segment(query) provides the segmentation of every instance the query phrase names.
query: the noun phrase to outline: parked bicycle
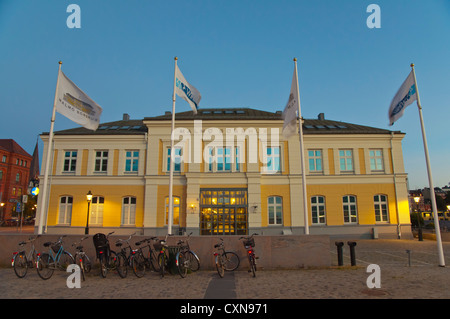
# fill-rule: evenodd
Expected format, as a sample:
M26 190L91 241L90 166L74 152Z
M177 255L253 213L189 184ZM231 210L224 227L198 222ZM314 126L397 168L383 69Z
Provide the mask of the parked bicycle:
M50 247L47 253L42 253L38 254L36 265L37 270L38 274L42 279L46 280L50 278L53 274L54 270L59 269L65 271L69 265L75 263L73 256L69 252L64 249L62 240L65 235L59 237L58 242L48 242L44 243L44 247Z
M190 248L189 243L189 239L192 234L192 231L188 236L186 240L179 240L177 244L180 248L180 249L176 256L175 260L177 268L179 273L182 278L186 277L188 270L195 272L200 268L200 261L198 257Z
M127 275L129 265L131 267L132 267L131 262L132 262L132 258L131 257L136 251L132 249L130 244L129 242L132 237L136 234L136 232L132 234L131 234L128 239L124 240L123 239L119 239L115 244L120 250L121 251L117 253L116 260L116 269L118 273L121 278L125 278ZM122 247L125 242L127 246Z
M162 279L163 278L168 267L168 260L169 258L167 250L168 247L167 242L168 236L172 236L172 234L167 234L164 240L159 240L154 243L154 246L157 251L159 251L158 258L158 263L160 271L160 275Z
M109 236L115 232L111 232L107 235L100 233L98 233L93 236L93 240L96 251L96 256L100 263L101 269L100 273L101 277L106 278L107 272L110 270L116 269L116 252L112 251L110 248L109 240Z
M222 238L219 238L221 242L215 245L214 248L217 248L218 252L213 255L216 256L220 257L220 262L223 267L225 271L233 271L237 269L239 267L240 263L240 259L238 255L234 252L225 250L224 242ZM215 258L217 264L218 257Z
M254 278L256 275L256 269L257 271L256 264L256 259L258 259L255 254L254 250L255 242L253 236L258 234L254 233L249 237L240 237L240 240L244 238L243 242L244 246L247 251L247 254L249 262L250 268L249 272L252 272Z
M157 237L150 237L152 238L147 238L137 242L135 244L138 248L135 253L132 257L132 268L135 275L139 278L143 277L145 273L146 269L154 268L152 269L156 272L159 272L158 256L154 248L151 244L151 240L157 240ZM149 248L147 254L143 253L145 248ZM140 246L144 244L147 245Z
M34 237L29 237L28 241L22 241L18 243L20 247L18 251L13 253L12 262L12 266L16 275L20 278L24 278L27 274L28 268L34 268L36 264L37 258L37 252L35 248L34 242L39 236ZM28 253L26 251L24 247L27 243L31 243L31 248Z
M80 270L82 275L82 279L84 282L85 278L85 274L90 272L92 265L90 260L87 254L83 251L83 246L80 244L86 239L90 237L86 236L79 241L71 245L75 247L76 251L74 257L76 263L80 268Z

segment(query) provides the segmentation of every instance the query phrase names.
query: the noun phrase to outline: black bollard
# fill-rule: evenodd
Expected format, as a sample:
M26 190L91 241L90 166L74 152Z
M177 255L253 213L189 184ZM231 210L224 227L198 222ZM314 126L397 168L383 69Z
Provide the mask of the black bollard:
M356 266L355 250L356 242L350 242L349 240L348 244L350 248L351 265L352 266Z
M344 243L342 242L335 242L335 244L337 247L338 262L338 266L343 266L343 247Z

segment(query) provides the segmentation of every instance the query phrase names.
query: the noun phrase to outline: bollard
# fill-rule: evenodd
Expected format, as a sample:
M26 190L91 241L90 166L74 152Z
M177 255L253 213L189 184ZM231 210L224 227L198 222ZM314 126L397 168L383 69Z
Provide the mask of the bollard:
M349 240L348 244L350 248L351 265L352 266L356 266L355 249L354 247L356 246L356 242L350 242Z
M338 262L338 266L343 266L343 247L344 243L342 242L335 242L335 244L337 247Z

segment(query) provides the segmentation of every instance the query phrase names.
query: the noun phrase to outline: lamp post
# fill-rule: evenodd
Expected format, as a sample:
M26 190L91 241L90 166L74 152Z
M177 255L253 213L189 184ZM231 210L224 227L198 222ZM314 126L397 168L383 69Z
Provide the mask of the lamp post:
M88 202L87 217L85 232L85 234L89 234L89 221L90 205L91 201L93 196L90 190L89 191L86 196L87 202Z
M0 205L1 207L1 219L3 222L4 218L4 207L5 203L3 202L2 201Z
M417 206L417 219L419 227L418 232L418 237L419 241L423 241L423 235L422 231L421 216L422 214L420 212L419 205L420 197L416 196L415 198L414 196L414 200Z

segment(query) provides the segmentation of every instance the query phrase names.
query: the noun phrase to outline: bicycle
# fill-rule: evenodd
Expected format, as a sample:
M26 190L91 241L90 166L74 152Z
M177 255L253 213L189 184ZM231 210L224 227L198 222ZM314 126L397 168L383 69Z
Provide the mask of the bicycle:
M80 241L73 244L72 244L76 249L76 251L74 257L76 263L80 268L80 270L82 275L82 279L84 282L85 278L85 273L89 273L92 267L91 261L87 255L83 250L83 246L81 246L82 241L88 238L88 236L84 236Z
M164 240L158 240L154 245L154 249L159 250L158 259L158 263L160 271L160 275L162 279L168 266L168 256L167 249L168 247L167 242L168 236L174 236L171 234L167 234Z
M139 278L143 277L147 268L153 268L154 271L159 271L158 261L155 249L150 245L150 241L157 239L155 236L150 238L144 239L135 243L136 246L139 246L147 242L147 246L140 247L136 250L136 253L132 257L132 268L135 275ZM147 247L148 249L147 258L144 254L144 249Z
M220 277L222 278L224 277L225 269L224 264L223 255L216 251L212 254L214 254L215 262L216 269ZM214 245L214 248L219 248L223 242L222 240L222 243Z
M29 237L28 241L22 241L17 244L20 246L19 251L13 253L12 261L12 266L16 275L20 278L24 278L27 274L28 268L34 268L36 264L37 258L37 252L35 248L34 241L41 235L34 237ZM33 245L27 255L24 247L27 243L31 243Z
M175 260L178 271L181 277L184 278L186 277L188 270L195 272L200 268L200 262L198 257L190 248L189 243L189 239L192 234L192 231L188 236L186 240L179 240L177 244L180 248L180 250L177 254Z
M131 257L136 251L132 249L130 244L129 241L136 233L136 232L132 234L131 234L127 240L120 239L115 243L116 247L120 248L120 252L117 253L116 260L116 268L118 273L121 278L125 278L127 275L127 270L128 266L132 267L131 263L132 261L132 257ZM128 245L126 247L122 247L122 246L124 242ZM127 253L128 250L128 255Z
M116 269L116 253L110 249L108 237L115 232L111 232L107 235L100 233L98 233L93 236L93 240L96 251L96 256L100 263L101 269L100 274L102 278L106 278L108 270Z
M225 251L225 248L224 243L222 238L218 238L222 241L220 243L215 245L214 248L219 248L217 249L221 251L221 253L216 253L222 257L222 262L224 266L224 270L227 271L232 271L236 270L239 266L240 264L240 260L239 256L235 253L231 251Z
M256 275L256 259L258 259L255 254L253 247L255 246L255 244L253 236L258 234L254 233L249 237L240 237L239 240L244 239L243 243L245 248L247 252L250 268L249 272L252 272L254 278Z
M52 276L55 269L60 269L65 271L70 264L74 264L75 262L73 257L68 251L64 250L62 239L67 235L63 235L55 243L49 242L44 243L44 247L50 247L48 253L41 253L37 255L37 259L36 266L38 274L42 279L47 280Z

